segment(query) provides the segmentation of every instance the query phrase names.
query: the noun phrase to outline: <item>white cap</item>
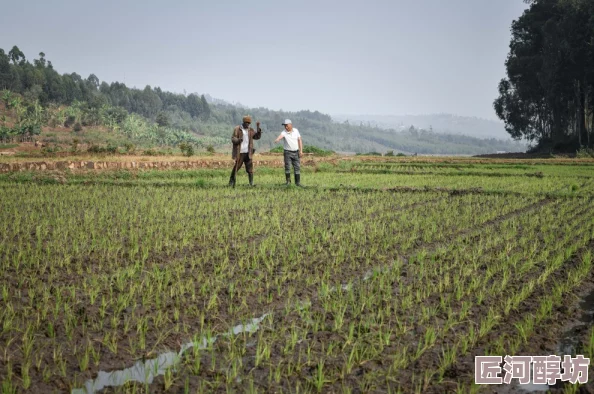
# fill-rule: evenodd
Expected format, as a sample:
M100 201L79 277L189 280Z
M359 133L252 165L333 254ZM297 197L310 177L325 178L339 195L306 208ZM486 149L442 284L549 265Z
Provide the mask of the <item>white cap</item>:
M291 120L289 119L285 119L284 123L282 124L283 126L288 124L292 124Z

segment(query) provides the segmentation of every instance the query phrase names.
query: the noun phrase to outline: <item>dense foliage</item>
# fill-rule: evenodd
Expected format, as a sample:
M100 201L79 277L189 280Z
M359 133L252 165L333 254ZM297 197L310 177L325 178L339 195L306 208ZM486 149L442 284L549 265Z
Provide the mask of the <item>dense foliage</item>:
M86 79L75 73L60 75L53 67L51 61L46 61L44 52L39 54L39 59L34 60L33 64L27 61L25 56L18 47L14 46L7 55L4 50L0 48L0 90L4 89L21 94L30 101L40 100L41 105L46 106L50 103L70 105L75 102L86 102L89 107L97 110L106 105L122 108L131 113L135 113L150 119L156 119L162 111L184 111L192 117L207 120L210 116L210 108L204 95L200 97L195 94L185 95L162 91L160 88L152 88L148 85L143 89L128 88L125 84L117 82L110 83L102 82L93 74L89 75Z
M594 90L594 2L590 0L527 0L530 6L519 19L513 22L510 50L506 63L507 75L499 84L499 96L493 104L497 114L506 124L506 128L512 137L537 141L541 149L576 151L580 146L594 146L593 126Z

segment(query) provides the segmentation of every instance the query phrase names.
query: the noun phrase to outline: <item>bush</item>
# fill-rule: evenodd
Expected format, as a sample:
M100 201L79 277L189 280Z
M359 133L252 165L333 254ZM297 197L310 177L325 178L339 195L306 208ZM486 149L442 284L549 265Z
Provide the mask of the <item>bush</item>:
M75 116L69 115L71 116L68 116L64 123L64 126L68 128L69 128L74 124L76 120Z
M304 145L303 148L303 153L309 153L313 154L317 156L329 156L335 154L335 152L330 150L326 150L310 145Z
M12 137L12 129L6 126L0 126L0 140L7 140Z
M157 152L153 149L149 149L147 150L146 150L142 153L146 156L158 156L158 152Z
M394 152L393 150L389 150L391 151L386 152L385 156L394 156Z
M214 154L215 152L215 147L214 149L213 145L208 145L206 149L208 153Z
M113 154L117 153L117 151L118 147L113 145L109 145L106 147L104 147L96 145L92 145L87 148L87 152L91 153L102 154Z
M74 128L72 129L76 132L78 132L82 131L83 128L80 122L78 122L74 124Z
M104 153L104 148L100 146L96 145L92 144L94 145L90 145L87 149L87 152L92 153Z
M55 118L53 117L49 120L48 125L53 128L57 127L58 123L58 120Z
M126 152L127 153L133 153L135 150L135 145L131 143L127 143L123 145Z
M187 157L193 156L194 154L194 149L193 145L189 143L184 142L179 145L180 150L181 150L183 155Z
M55 153L61 151L61 148L58 146L57 145L52 147L53 146L46 146L41 149L41 151L42 155L47 156L54 156Z
M30 124L26 126L24 126L23 130L31 135L40 135L41 133L41 126L38 124Z
M578 158L594 158L594 149L585 147L583 147L577 151L576 156Z

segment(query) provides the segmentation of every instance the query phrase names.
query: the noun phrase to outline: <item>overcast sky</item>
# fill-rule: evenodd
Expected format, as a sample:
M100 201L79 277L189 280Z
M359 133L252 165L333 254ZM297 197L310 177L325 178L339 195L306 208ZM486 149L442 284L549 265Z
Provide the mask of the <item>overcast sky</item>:
M526 7L522 0L400 0L373 1L297 0L291 2L274 0L229 1L85 0L20 0L3 2L0 14L0 47L7 51L16 44L31 61L42 50L60 73L75 72L85 77L94 72L103 82L123 81L130 87L158 86L169 91L208 93L215 97L255 107L290 110L310 109L332 114L417 114L446 113L495 119L491 104L497 95L497 83L505 76L504 63L508 50L511 23Z

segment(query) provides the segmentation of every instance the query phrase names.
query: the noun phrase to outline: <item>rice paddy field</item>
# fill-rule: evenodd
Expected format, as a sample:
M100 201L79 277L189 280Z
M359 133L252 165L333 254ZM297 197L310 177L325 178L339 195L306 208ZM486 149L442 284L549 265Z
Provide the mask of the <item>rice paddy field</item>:
M238 175L237 188L228 188L229 170L171 171L116 171L68 173L27 172L0 174L0 380L2 393L182 392L439 393L496 392L512 387L474 386L474 357L480 355L559 355L570 330L571 354L594 355L594 332L583 303L594 288L592 253L594 249L594 163L576 160L559 163L513 161L480 163L470 160L383 160L367 161L352 160L318 164L302 171L303 188L285 186L282 168L256 168L255 188L248 187L245 172ZM577 393L579 386L563 386L557 389Z

